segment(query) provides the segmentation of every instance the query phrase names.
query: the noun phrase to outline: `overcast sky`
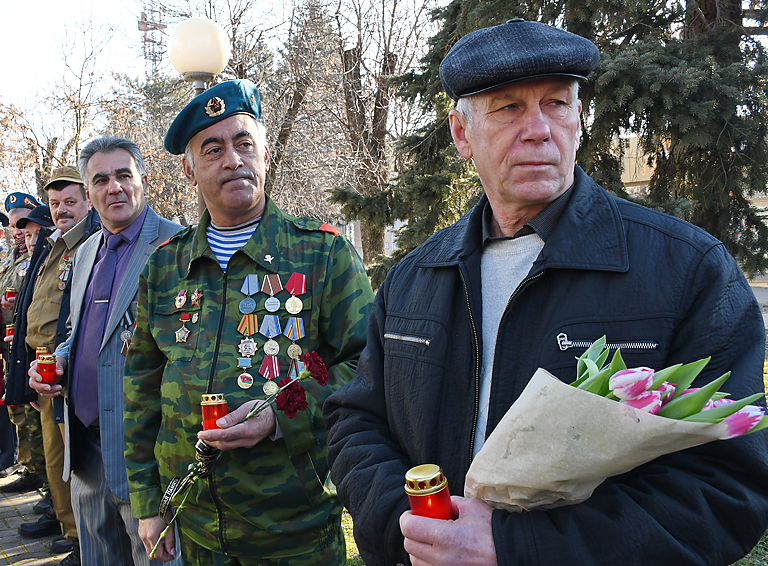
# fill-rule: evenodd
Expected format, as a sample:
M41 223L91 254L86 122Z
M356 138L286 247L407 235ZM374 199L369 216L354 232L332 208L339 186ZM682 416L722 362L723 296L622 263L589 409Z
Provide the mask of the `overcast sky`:
M40 94L60 80L65 72L62 57L65 43L82 45L82 22L93 22L96 38L108 36L108 29L112 29L112 38L102 59L114 70L124 69L127 74L139 76L143 73L144 65L141 55L141 34L138 30L139 2L132 0L22 0L3 3L3 30L0 34L0 50L4 55L2 59L2 78L0 82L0 102L15 105L25 109L32 107Z

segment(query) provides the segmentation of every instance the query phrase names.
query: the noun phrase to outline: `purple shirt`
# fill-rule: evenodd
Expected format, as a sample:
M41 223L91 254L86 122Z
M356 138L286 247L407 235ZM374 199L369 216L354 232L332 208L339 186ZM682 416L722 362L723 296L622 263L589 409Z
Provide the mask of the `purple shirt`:
M70 383L71 397L73 401L76 397L81 371L97 372L98 364L98 356L101 344L86 344L78 338L85 336L87 325L91 319L90 314L94 296L93 279L91 279L86 290L75 349L75 356L71 360ZM96 264L106 255L106 247L104 243L109 236L119 237L123 240L117 248L117 262L115 274L111 289L110 297L116 296L134 249L138 240L148 209L145 204L144 210L130 225L115 235L108 231L102 222L102 244L96 258ZM108 308L107 321L111 315L112 303L111 300ZM92 383L96 381L85 378L85 383ZM83 360L82 355L88 356L89 360Z

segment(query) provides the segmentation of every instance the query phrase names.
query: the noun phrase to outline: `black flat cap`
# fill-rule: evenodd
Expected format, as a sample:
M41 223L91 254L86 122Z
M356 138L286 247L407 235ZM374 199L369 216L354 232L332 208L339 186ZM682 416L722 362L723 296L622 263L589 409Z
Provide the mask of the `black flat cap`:
M441 63L439 71L442 84L445 90L452 99L457 100L461 97L479 93L513 82L546 76L562 76L583 79L594 69L599 59L598 48L588 39L542 23L515 19L504 24L474 31L461 38L453 47Z
M19 219L16 224L17 227L23 229L29 222L33 222L45 227L50 227L55 226L51 216L50 207L41 204L32 210L27 217Z

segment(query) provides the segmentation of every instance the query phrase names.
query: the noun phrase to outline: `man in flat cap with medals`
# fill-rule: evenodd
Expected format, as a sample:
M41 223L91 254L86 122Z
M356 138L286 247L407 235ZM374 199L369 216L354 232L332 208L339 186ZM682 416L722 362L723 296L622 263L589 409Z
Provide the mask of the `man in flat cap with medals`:
M164 140L168 152L185 155L181 164L190 183L200 189L207 207L198 225L181 232L157 250L141 275L136 333L127 357L125 380L126 455L133 511L140 521L140 533L149 552L155 544L171 513L157 515L170 480L187 475L189 465L195 461L195 445L199 438L222 452L209 473L198 481L177 520L184 565L344 564L345 546L340 524L342 507L330 482L326 456L326 433L321 411L324 400L353 376L364 341L372 293L364 268L353 247L334 229L315 220L290 216L279 210L263 190L269 160L258 89L247 79L222 82L191 101L174 120ZM291 418L271 406L250 420L240 423L250 409L296 372L299 354L313 351L321 355L330 373L327 385L305 382L308 407ZM216 421L216 428L202 431L202 396L222 397L230 413ZM167 560L173 547L173 536L160 543L156 556Z
M768 526L768 449L761 433L669 454L602 483L584 503L514 514L463 496L464 481L472 459L540 366L569 384L575 378L575 360L591 342L606 335L609 343L629 343L620 350L627 367L661 368L713 356L699 380L704 383L732 370L726 389L735 400L762 390L764 331L759 308L736 262L714 238L688 223L611 196L574 164L581 131L578 86L598 63L598 49L586 39L537 22L514 20L461 37L441 63L440 76L446 92L458 103L448 117L457 152L474 163L486 195L456 224L436 233L390 271L372 308L368 339L355 378L325 403L333 481L354 520L356 541L367 566L402 564L599 565L729 565L749 551ZM437 464L447 477L456 521L413 516L403 489L405 472L420 464Z

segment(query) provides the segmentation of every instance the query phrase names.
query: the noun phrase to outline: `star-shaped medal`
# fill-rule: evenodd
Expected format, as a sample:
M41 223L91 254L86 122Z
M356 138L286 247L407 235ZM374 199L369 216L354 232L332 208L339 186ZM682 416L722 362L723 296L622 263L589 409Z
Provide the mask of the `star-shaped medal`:
M254 355L257 350L257 346L254 340L250 338L246 338L240 342L238 349L243 357L250 357Z
M186 342L190 334L190 330L185 327L187 326L183 326L175 332L176 340L177 343L182 343Z

